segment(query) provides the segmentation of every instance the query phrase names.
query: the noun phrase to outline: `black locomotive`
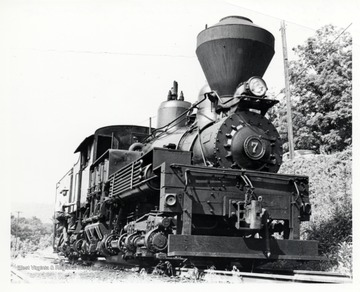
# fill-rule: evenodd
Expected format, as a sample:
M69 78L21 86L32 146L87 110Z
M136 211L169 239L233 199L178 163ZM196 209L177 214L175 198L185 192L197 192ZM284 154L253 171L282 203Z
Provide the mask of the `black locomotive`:
M245 17L231 16L200 32L197 38L197 55L209 85L202 88L196 102L192 104L184 100L183 93L179 94L176 81L158 112L158 123L155 129L139 126L123 125L100 128L82 142L76 150L80 157L78 162L57 184L57 198L65 197L67 202L74 204L65 208L66 214L62 223L65 227L66 235L56 226L54 248L74 258L87 258L106 257L110 262L134 259L148 261L189 259L194 262L235 263L257 260L318 260L318 242L300 240L300 222L309 220L311 209L309 201L308 178L303 176L276 174L282 162L282 147L278 132L264 114L278 101L266 97L267 86L262 77L274 53L274 36Z

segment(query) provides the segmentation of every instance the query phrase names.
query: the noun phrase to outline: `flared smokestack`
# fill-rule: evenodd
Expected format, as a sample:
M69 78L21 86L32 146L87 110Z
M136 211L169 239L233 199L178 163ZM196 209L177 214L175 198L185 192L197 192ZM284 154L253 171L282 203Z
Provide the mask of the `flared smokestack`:
M274 54L274 37L270 32L253 24L251 20L247 18L238 16L229 16L220 20L220 22L200 32L197 38L197 46L196 53L200 63L211 89L216 91L221 96L232 96L239 83L243 82L254 76L262 77L266 70Z

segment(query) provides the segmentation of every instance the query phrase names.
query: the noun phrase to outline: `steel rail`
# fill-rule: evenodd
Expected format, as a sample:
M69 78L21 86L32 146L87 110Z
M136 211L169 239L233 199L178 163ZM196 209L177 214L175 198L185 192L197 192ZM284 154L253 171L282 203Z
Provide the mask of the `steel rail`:
M247 280L251 280L257 282L286 282L309 283L318 283L339 284L352 283L352 279L348 276L330 272L310 271L301 271L297 270L291 271L292 275L264 273L246 272L242 272L237 270L233 271L229 271L206 269L202 270L200 269L196 269L180 268L179 270L181 274L181 272L185 272L189 274L197 274L201 277L214 275L228 277L235 277L242 278L244 283Z
M206 282L212 279L211 276L214 275L214 280L222 282L239 282L239 280L244 283L248 282L255 283L287 282L306 283L340 284L348 284L352 283L352 278L346 275L338 274L340 273L317 271L295 270L286 270L275 273L269 271L243 272L234 267L232 271L209 269L174 267L175 276L179 277L188 276L197 280ZM96 266L100 268L103 267L115 266L127 268L133 267L134 268L139 267L139 263L124 261L123 263L110 261L105 257L103 257L91 262ZM151 274L151 270L156 266L149 265L147 273ZM24 281L30 281L27 277L23 275ZM135 268L134 272L139 272Z
M26 283L30 283L34 281L29 277L23 273L12 267L11 268L10 270L11 274L11 282L13 279L13 277L15 277L20 280L20 281Z

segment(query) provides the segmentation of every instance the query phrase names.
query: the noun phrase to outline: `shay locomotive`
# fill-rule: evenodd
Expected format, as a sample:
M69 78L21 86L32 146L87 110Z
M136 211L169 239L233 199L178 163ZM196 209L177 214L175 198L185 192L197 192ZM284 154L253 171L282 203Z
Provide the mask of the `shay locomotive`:
M278 101L266 97L267 86L262 78L274 54L274 36L245 17L229 16L198 34L196 53L209 85L202 88L196 102L192 104L184 100L182 91L179 95L176 81L166 99L159 107L157 128L153 129L139 126L125 125L102 127L84 140L75 151L79 156L79 160L59 182L56 189L57 201L63 196L72 206L66 207L65 232L55 231L54 248L70 257L81 258L106 257L110 262L134 259L146 261L189 259L194 262L231 263L243 263L248 261L297 260L318 260L318 242L300 240L300 222L310 220L311 206L309 201L308 178L303 176L276 174L282 162L282 146L278 132L264 114Z

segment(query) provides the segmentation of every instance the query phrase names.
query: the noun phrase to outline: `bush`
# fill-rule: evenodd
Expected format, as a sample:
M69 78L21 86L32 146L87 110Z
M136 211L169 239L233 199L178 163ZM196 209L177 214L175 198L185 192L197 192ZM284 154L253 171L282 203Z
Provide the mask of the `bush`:
M285 161L279 172L291 174L304 175L309 176L310 186L310 199L312 206L312 215L309 222L302 223L301 228L301 235L302 239L315 240L319 241L319 253L328 257L330 261L326 268L335 271L350 273L352 272L352 188L352 153L350 148L342 152L330 155L319 155L298 157L291 161Z
M24 256L29 253L32 253L39 249L44 249L52 244L52 225L42 223L41 220L35 217L29 218L31 219L21 217L18 219L11 215L11 237L10 248L12 257L16 257L20 255Z
M331 270L352 276L352 243L351 241L349 242L344 242L340 243L334 253L331 254L334 263L334 267Z

